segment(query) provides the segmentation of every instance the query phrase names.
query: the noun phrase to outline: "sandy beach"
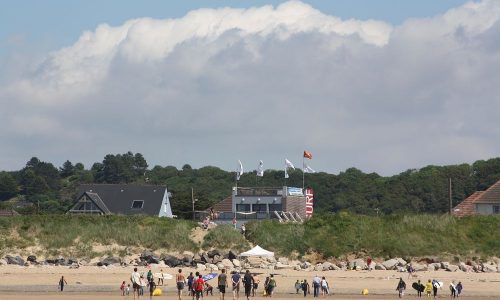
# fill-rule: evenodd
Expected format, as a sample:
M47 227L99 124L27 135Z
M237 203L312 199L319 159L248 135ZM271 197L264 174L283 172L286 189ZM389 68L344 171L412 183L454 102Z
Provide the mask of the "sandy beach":
M132 296L120 296L119 285L124 280L128 282L133 267L82 267L78 269L69 269L68 267L42 266L21 267L17 266L0 266L0 299L75 299L132 299ZM449 298L448 284L453 280L463 282L464 289L462 297L469 299L500 299L500 273L472 273L437 271L418 272L417 277L408 279L408 274L394 271L325 271L317 274L327 278L333 293L326 298L339 299L384 299L397 298L395 287L400 276L406 281L408 288L405 296L415 297L416 291L411 288L411 283L419 279L423 281L434 278L444 282L445 287L438 292L439 298ZM306 279L311 281L317 272L283 270L274 271L277 284L275 298L285 299L292 298L303 298L303 295L296 295L293 285L298 280ZM164 286L160 286L163 291L163 295L155 298L175 298L174 280L166 280ZM63 293L57 292L57 286L60 276L64 276L68 283ZM251 272L261 273L260 278L262 283L270 270L252 269ZM177 269L162 267L164 273L175 274ZM369 296L360 296L361 291L364 287L369 290ZM205 299L218 299L218 293L216 289L213 295ZM161 271L159 267L152 267L153 273ZM263 299L261 287L259 296L254 299ZM183 269L186 274L195 270ZM147 268L139 268L142 273ZM216 280L211 280L213 286Z

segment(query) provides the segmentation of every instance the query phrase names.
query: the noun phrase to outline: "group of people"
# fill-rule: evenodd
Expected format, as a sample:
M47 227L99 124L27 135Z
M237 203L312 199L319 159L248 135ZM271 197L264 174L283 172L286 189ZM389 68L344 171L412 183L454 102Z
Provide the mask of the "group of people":
M297 280L295 284L296 293L299 294L300 291L302 291L305 298L308 294L312 293L311 292L311 287L313 291L313 297L319 297L320 295L324 297L330 293L330 289L329 284L324 276L322 277L321 277L317 275L312 279L312 288L308 281L305 279L301 281Z
M429 279L425 285L419 280L411 285L417 292L417 297L422 297L422 294L425 293L429 299L430 297L437 298L438 289L442 288L442 283L435 279ZM449 284L450 292L450 297L455 298L460 297L463 289L463 284L459 281L457 285L454 280ZM403 298L406 288L406 283L400 278L396 288L399 298Z
M220 300L225 300L226 289L231 284L233 300L239 300L240 286L243 286L244 292L247 300L255 296L259 286L260 280L257 274L251 274L248 269L242 276L239 272L233 271L229 277L224 268L217 277L217 285L220 295ZM181 268L175 276L178 299L182 300L182 293L187 285L188 295L197 300L203 299L204 293L213 295L213 288L209 283L204 280L202 275L197 271L194 275L192 272L186 277L183 273ZM148 272L147 279L147 284L144 284L143 275L137 272L137 268L135 268L130 278L131 283L126 285L124 280L120 287L123 295L128 295L131 291L131 284L134 299L138 298L144 294L144 286L149 287L150 295L151 299L157 286L154 281L151 271ZM266 278L264 285L264 295L272 297L276 283L272 274Z

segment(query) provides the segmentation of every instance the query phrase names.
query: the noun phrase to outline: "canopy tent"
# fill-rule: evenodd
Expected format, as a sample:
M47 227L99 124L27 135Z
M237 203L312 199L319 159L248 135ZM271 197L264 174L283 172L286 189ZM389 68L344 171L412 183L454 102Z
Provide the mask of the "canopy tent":
M258 246L256 246L248 251L241 253L240 256L244 256L249 257L249 256L272 257L274 256L274 252L270 252L270 251L264 249L257 245Z

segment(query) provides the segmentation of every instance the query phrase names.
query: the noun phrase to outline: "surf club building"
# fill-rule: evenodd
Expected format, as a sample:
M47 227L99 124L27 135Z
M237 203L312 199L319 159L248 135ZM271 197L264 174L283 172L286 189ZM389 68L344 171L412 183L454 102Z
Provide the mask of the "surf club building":
M475 215L500 215L500 180L494 184L484 191L477 191L471 195L455 207L453 209L452 213L456 216L461 217Z
M307 218L311 217L313 213L313 190L309 188L304 189L300 188L283 186L284 187L234 187L230 196L215 205L208 210L212 217L218 221L235 221L277 219L281 222L302 222Z
M75 203L67 213L70 214L86 214L109 215L144 215L173 218L170 202L170 194L165 186L149 185L111 184L86 184L79 187L78 197Z

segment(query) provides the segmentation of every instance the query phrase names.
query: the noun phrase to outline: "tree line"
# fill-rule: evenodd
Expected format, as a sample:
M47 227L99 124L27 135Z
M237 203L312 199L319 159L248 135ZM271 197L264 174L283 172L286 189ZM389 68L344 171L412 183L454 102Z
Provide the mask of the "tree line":
M231 195L231 190L235 183L235 174L210 165L195 170L187 163L180 169L174 166L155 166L150 168L143 154L129 152L122 154L108 154L102 160L87 168L81 163L64 162L59 168L49 162L45 162L35 157L31 158L21 170L9 172L5 171L0 172L0 207L14 207L22 213L65 213L77 198L78 185L86 183L126 183L166 185L173 196L171 201L174 214L188 218L191 214L191 189L193 187L197 210L205 209ZM336 175L322 172L306 175L306 185L314 190L315 211L328 212L350 211L356 213L369 215L403 213L443 213L449 210L449 196L448 179L452 179L452 204L456 205L476 190L484 190L500 179L500 157L487 160L480 160L470 164L439 166L430 165L420 169L411 169L396 175L386 177L373 173L365 173L355 168L350 168ZM279 187L284 185L302 187L302 174L300 170L289 170L289 177L285 182L283 170L266 170L263 177L257 177L255 171L244 173L238 182L239 186Z

